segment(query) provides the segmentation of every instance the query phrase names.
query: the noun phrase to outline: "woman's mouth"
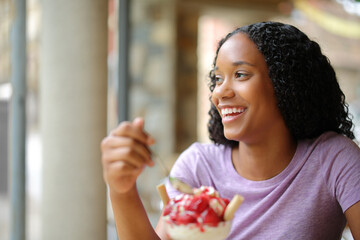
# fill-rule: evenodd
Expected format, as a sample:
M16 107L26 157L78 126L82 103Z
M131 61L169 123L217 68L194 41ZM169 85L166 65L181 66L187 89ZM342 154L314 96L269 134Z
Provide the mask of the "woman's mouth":
M232 120L239 115L246 111L246 108L240 108L234 107L232 108L223 108L221 109L221 113L223 121L227 121Z

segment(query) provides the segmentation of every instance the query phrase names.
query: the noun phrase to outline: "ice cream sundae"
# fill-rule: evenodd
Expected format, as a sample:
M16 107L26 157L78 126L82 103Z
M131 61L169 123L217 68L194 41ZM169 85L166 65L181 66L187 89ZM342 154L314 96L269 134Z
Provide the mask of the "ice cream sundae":
M243 200L242 196L236 195L231 202L228 199L220 197L218 192L212 187L207 187L203 186L199 188L194 188L192 194L187 194L183 193L168 201L164 208L162 218L164 222L167 233L171 239L178 240L200 240L204 239L209 240L215 239L218 240L225 239L229 234L231 227L231 222L234 213Z

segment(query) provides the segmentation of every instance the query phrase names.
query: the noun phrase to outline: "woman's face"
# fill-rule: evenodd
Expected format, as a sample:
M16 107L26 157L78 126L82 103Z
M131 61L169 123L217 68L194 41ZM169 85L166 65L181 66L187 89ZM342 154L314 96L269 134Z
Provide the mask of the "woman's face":
M285 124L278 108L271 79L269 78L267 65L263 56L259 51L256 46L245 34L240 33L232 36L223 44L219 51L215 67L216 85L212 93L212 101L219 112L224 126L224 134L227 139L252 143L263 139L267 137L273 137L281 127L284 130Z

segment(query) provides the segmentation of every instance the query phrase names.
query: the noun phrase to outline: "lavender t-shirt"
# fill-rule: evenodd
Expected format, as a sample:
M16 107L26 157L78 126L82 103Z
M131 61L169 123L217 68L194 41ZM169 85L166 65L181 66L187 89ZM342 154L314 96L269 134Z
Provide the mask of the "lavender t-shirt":
M194 187L198 187L202 185L215 187L219 192L221 196L230 199L236 194L241 194L245 199L235 215L230 235L227 239L235 240L241 239L302 240L320 240L341 239L341 235L346 223L344 212L351 206L360 200L360 149L354 142L347 138L332 132L328 132L313 140L300 141L295 154L289 165L279 175L264 181L251 181L240 176L233 167L231 157L231 148L220 145L195 143L180 155L171 172L171 176L176 177ZM167 183L167 189L171 198L178 193Z

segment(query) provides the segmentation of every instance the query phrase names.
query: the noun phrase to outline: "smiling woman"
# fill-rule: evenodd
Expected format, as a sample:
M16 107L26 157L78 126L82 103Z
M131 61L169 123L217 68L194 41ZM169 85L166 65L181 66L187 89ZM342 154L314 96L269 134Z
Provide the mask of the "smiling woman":
M210 77L211 102L209 129L211 144L195 143L182 153L169 174L194 188L209 186L217 190L222 197L230 199L237 195L244 196L244 202L235 214L228 239L312 239L317 240L340 239L347 221L355 240L360 238L360 149L353 141L352 122L348 115L348 109L343 92L340 88L333 68L321 51L319 45L293 26L275 22L261 22L239 28L230 33L219 42ZM136 190L136 180L146 166L153 166L149 147L155 140L143 130L144 122L141 118L132 122L122 122L102 143L104 177L109 186L112 204L120 238L133 239L169 239L163 222L159 221L156 233L151 227ZM166 187L170 198L174 198L180 193L168 183ZM129 219L136 215L137 226L141 226L141 232Z
M245 34L236 34L223 44L218 53L214 74L214 79L215 85L212 94L212 102L216 107L221 116L224 128L223 132L226 139L230 140L247 142L248 143L258 141L265 138L266 135L271 138L280 132L289 132L286 126L277 104L272 83L268 75L268 69L264 58L255 45ZM234 108L239 110L239 114L223 114Z
M332 130L345 135L353 139L354 135L352 131L352 123L348 115L348 108L345 102L345 97L338 84L335 73L326 56L321 53L320 47L316 42L309 40L307 36L294 27L287 25L274 24L269 25L265 24L257 24L237 29L224 38L220 43L217 52L218 55L224 43L238 33L242 33L252 40L263 56L268 68L268 73L274 85L275 94L278 102L278 106L292 135L297 139L312 138L327 130ZM223 137L223 133L222 124L217 120L221 118L214 105L210 111L212 119L209 126L210 136L215 142L233 144L237 145L237 142L232 143L227 139ZM210 71L210 90L213 91L216 87L218 81L215 75L217 56L214 62L214 71Z

